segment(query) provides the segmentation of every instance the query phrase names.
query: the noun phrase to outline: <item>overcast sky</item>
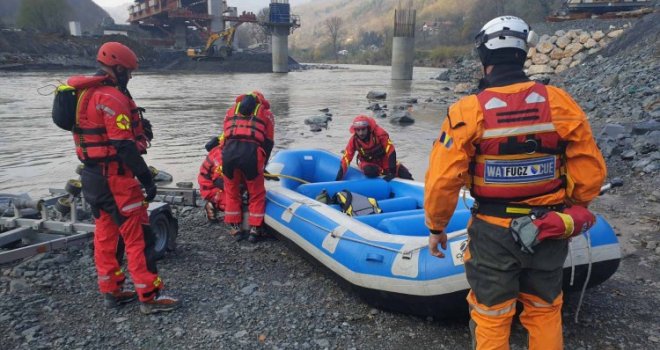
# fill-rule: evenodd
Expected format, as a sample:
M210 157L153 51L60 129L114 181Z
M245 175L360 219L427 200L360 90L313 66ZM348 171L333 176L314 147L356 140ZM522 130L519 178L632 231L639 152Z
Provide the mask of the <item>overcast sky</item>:
M244 11L242 10L256 12L260 10L261 8L268 7L270 0L228 0L229 6L233 6L238 7L239 12ZM100 6L106 8L119 6L127 3L129 4L134 2L132 1L128 0L92 0ZM289 0L289 3L293 6L312 1L324 1L322 0Z

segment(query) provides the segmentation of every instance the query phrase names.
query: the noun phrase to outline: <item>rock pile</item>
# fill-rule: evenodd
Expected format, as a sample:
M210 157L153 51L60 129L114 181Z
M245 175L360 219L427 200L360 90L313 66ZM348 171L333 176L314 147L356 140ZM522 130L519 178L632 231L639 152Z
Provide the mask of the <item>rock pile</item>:
M525 66L528 75L551 74L560 73L579 64L584 61L587 56L595 53L606 47L613 40L620 36L629 26L626 24L621 28L613 28L606 32L602 30L590 31L586 31L581 29L563 30L558 30L552 35L545 34L541 36L537 45L528 51L527 59Z

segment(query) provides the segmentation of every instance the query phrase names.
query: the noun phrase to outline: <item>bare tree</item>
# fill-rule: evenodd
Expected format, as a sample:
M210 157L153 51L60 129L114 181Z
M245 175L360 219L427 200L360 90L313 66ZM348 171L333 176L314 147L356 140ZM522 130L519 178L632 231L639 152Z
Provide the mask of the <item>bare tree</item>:
M257 15L257 19L261 24L252 26L252 33L257 43L264 43L269 42L270 34L266 26L262 25L269 21L269 17L270 11L269 7L265 7L260 10Z
M342 34L342 30L343 20L336 16L326 19L324 23L330 37L333 49L335 60L336 63L338 60L339 42Z

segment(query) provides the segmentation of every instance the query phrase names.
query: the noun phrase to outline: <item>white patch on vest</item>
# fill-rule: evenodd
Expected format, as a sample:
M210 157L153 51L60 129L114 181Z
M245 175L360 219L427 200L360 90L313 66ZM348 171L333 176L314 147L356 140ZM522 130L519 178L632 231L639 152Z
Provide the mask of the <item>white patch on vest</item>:
M542 96L535 92L532 92L531 94L526 97L525 102L529 104L541 103L546 101L546 99Z
M512 184L531 183L552 179L555 177L556 167L555 156L548 156L546 157L535 158L524 160L486 160L485 166L484 183L490 183Z
M498 108L508 107L507 106L506 102L498 98L494 97L493 97L484 105L485 109L488 110Z

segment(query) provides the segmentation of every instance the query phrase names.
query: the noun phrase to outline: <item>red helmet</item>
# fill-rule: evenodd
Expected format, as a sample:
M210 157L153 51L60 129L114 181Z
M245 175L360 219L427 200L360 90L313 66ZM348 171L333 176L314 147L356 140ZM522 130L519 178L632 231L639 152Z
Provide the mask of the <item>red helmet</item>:
M128 47L118 42L107 42L100 47L97 56L97 61L108 66L113 67L118 65L130 70L134 70L138 68L138 59L135 53Z
M350 128L350 133L354 133L356 129L359 129L367 127L368 128L373 128L375 123L372 118L369 117L365 115L358 115L353 121Z

